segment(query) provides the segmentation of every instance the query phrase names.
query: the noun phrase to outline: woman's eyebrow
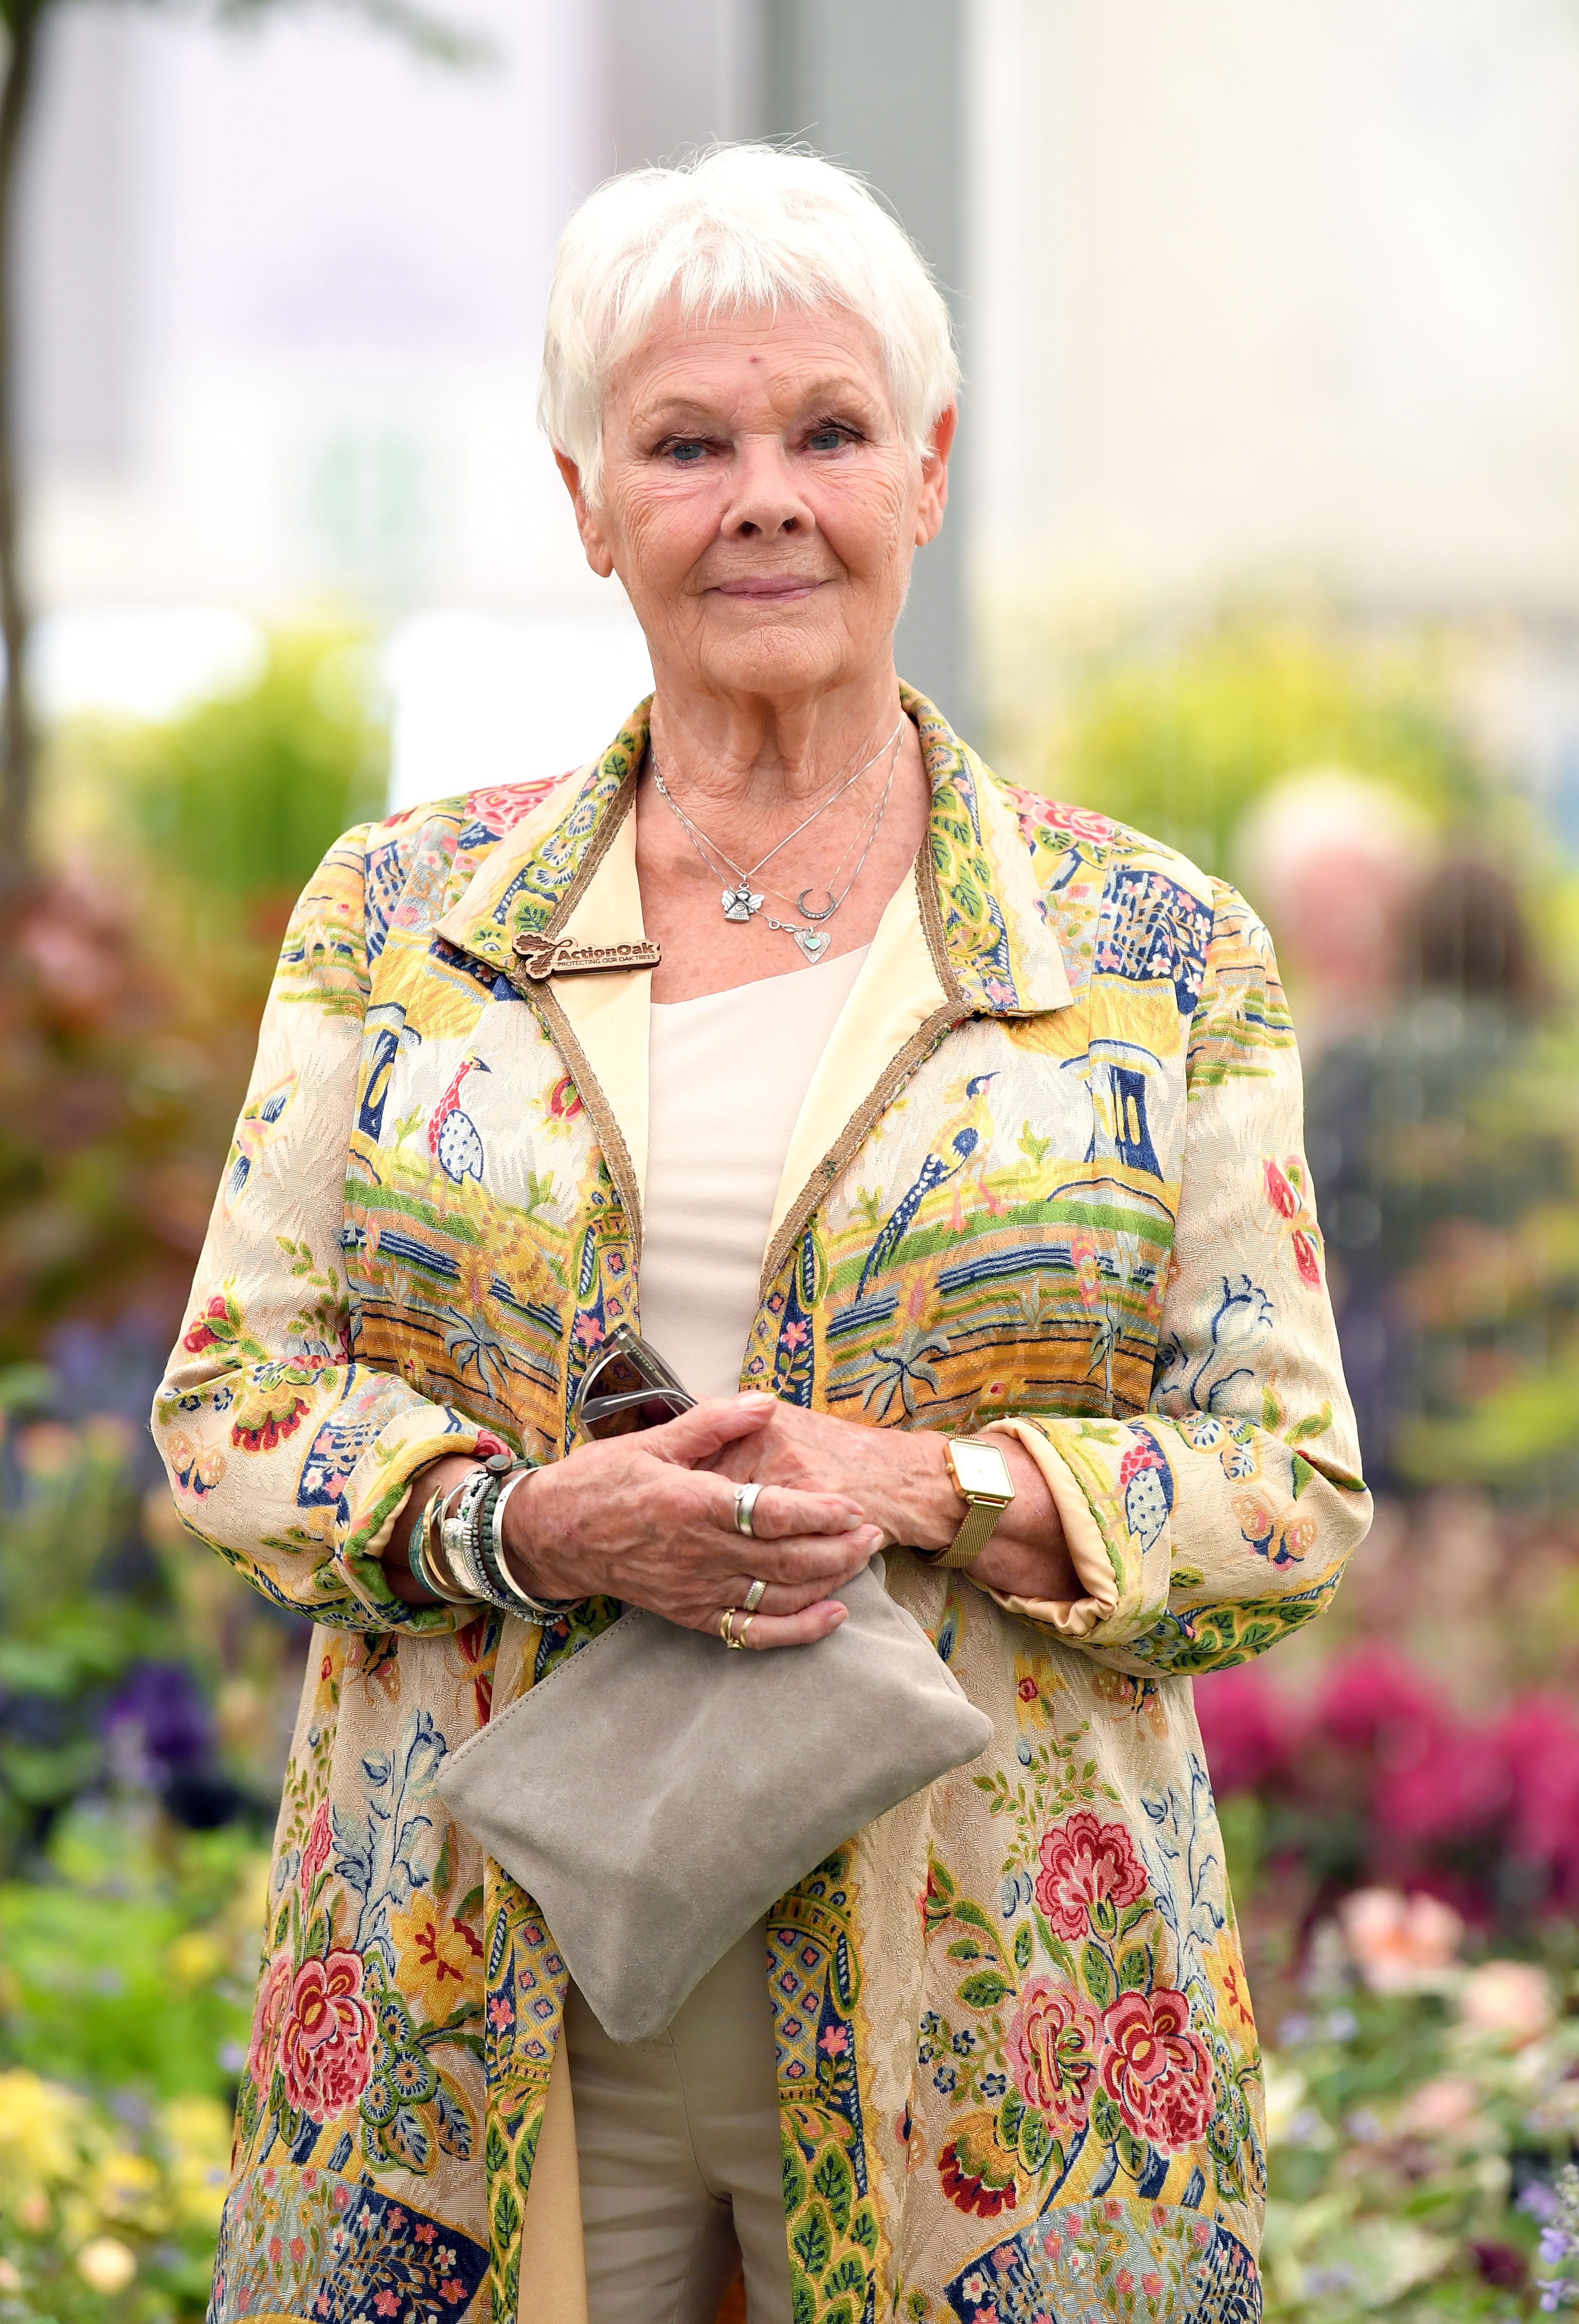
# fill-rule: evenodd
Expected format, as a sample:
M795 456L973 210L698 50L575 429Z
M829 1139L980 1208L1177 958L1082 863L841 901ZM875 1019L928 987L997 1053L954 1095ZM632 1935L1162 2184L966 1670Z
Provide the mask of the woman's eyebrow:
M720 408L682 396L660 396L650 405L634 410L632 422L641 431L660 427L686 426L702 431L733 424ZM873 401L871 389L845 374L834 374L810 381L796 393L796 416L803 418L812 411L821 412L832 404L847 403L869 410Z

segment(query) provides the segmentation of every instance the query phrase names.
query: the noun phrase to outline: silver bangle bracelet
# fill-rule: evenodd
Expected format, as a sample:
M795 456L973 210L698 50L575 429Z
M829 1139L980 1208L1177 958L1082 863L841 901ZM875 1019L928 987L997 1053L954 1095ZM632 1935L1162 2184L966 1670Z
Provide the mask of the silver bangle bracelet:
M481 1466L464 1480L453 1497L454 1509L447 1508L440 1523L440 1537L445 1561L457 1583L466 1591L468 1600L487 1602L492 1597L476 1559L474 1518L477 1502L494 1480L491 1470Z
M427 1538L429 1513L438 1496L434 1494L420 1509L409 1536L407 1554L409 1570L418 1584L441 1603L457 1607L468 1602L464 1594L440 1583L427 1555Z
M539 1621L558 1619L576 1600L550 1601L538 1598L521 1584L509 1567L503 1545L503 1522L504 1507L512 1491L535 1471L529 1463L519 1468L496 1489L485 1529L478 1528L478 1545L486 1576L503 1600L508 1600L512 1610Z

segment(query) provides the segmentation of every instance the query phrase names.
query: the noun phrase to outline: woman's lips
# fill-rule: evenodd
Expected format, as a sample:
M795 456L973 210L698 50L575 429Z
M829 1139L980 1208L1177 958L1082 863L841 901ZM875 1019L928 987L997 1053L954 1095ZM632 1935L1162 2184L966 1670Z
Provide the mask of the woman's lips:
M788 602L808 596L824 585L820 577L786 577L781 579L744 581L716 585L716 594L732 599L772 604Z

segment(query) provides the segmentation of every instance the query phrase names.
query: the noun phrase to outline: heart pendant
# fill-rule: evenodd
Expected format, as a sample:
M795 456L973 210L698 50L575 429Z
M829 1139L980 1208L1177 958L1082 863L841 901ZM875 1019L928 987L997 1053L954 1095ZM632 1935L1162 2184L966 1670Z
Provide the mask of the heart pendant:
M815 964L831 940L826 934L812 928L798 928L792 931L797 945L808 961Z

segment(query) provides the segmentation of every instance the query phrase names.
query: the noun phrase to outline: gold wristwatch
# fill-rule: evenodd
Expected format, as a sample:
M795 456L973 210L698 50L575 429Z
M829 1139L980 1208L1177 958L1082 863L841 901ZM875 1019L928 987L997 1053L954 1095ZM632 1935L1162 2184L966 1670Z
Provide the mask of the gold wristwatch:
M976 1438L950 1439L945 1446L946 1465L956 1489L969 1508L949 1547L932 1556L931 1563L946 1568L968 1568L989 1543L1003 1509L1016 1498L1007 1461L999 1447Z

